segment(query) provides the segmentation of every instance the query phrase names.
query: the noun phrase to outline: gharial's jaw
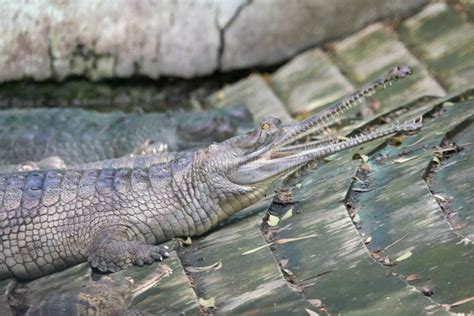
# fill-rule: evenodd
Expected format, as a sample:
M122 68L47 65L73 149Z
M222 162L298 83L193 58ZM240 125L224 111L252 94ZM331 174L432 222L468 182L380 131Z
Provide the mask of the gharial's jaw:
M366 85L359 90L337 102L325 110L316 114L305 120L289 125L284 126L274 125L275 118L265 119L252 135L256 137L267 133L264 147L260 146L257 151L248 153L252 158L246 159L228 174L228 179L235 184L246 185L253 185L286 175L311 160L323 157L360 144L395 133L413 131L422 127L421 120L383 127L368 134L363 134L348 140L329 139L321 141L291 146L293 142L311 133L320 133L339 115L343 113L359 102L363 97L371 95L388 85L411 74L412 70L408 67L395 67L382 77Z
M396 81L407 77L412 74L412 68L405 66L396 66L389 71L384 75L377 79L368 83L353 93L343 98L326 109L304 120L291 125L282 127L283 133L282 131L283 136L278 142L278 146L284 146L293 142L309 134L319 133L325 129L329 123L333 122L335 118L353 107L353 106L361 103L364 97L370 96L387 87L392 85Z
M361 135L341 141L335 140L331 140L326 143L317 142L316 146L312 143L297 145L302 151L290 151L284 147L280 150L274 152L270 158L264 158L252 161L239 167L229 178L232 182L240 184L253 184L293 172L293 171L311 160L324 157L355 146L389 135L400 132L407 132L414 131L422 127L422 121L419 119L414 121L402 123L380 128L370 133Z

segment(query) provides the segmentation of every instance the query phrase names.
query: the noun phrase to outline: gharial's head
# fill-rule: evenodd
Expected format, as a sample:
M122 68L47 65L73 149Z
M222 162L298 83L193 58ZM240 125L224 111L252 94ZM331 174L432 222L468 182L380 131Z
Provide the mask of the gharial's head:
M315 133L321 133L335 117L346 111L359 101L365 96L370 95L397 80L405 77L411 73L411 69L407 67L395 67L382 77L368 84L353 94L305 120L289 125L282 125L279 119L271 117L263 118L256 129L246 134L234 137L220 143L213 144L197 152L194 167L200 169L205 177L209 177L207 183L214 183L225 198L244 193L256 195L254 198L261 199L274 182L282 178L311 160L322 157L359 144L394 133L404 131L411 131L421 127L421 122L416 121L384 127L368 134L358 136L347 140L341 141L336 138L296 145L290 145L305 136Z
M252 116L246 106L240 104L228 108L224 108L200 113L195 112L187 116L183 114L176 130L178 148L182 149L199 148L213 141L222 141L237 134L239 132L247 131L251 129Z

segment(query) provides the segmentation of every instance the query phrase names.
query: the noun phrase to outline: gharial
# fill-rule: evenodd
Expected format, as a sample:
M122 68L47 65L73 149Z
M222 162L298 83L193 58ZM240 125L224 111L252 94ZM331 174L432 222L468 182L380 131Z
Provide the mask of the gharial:
M91 266L100 270L113 272L134 265L141 265L162 259L168 255L167 250L158 244L174 237L200 235L212 229L235 213L261 200L272 187L282 179L310 161L390 134L418 130L422 125L420 120L382 127L369 133L343 140L337 138L294 145L292 143L312 133L321 133L335 117L350 108L362 98L411 73L410 67L395 67L385 75L322 111L302 121L288 125L282 125L279 119L270 117L263 119L255 130L203 148L186 155L177 155L165 162L144 164L140 167L99 168L79 170L44 170L0 174L0 280L12 277L23 279L34 279L87 260Z
M113 158L128 155L133 152L140 153L160 152L165 149L169 151L180 151L201 148L215 141L222 141L228 138L248 131L253 127L251 114L243 104L231 107L197 112L142 113L138 112L128 113L117 111L102 113L96 111L80 109L60 108L13 109L0 111L0 167L5 170L5 165L14 165L30 161L41 161L38 165L53 168ZM51 156L59 157L64 163L57 163Z

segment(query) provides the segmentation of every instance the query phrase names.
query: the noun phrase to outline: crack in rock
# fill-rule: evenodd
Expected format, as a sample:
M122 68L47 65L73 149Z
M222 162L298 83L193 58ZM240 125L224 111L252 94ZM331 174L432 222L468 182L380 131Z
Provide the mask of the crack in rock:
M227 30L234 22L245 8L252 4L252 0L246 0L238 6L235 10L232 16L225 22L219 19L220 16L222 19L222 12L221 7L217 7L216 12L215 22L217 29L219 33L219 44L217 56L217 69L219 72L222 68L222 60L225 48L225 34Z

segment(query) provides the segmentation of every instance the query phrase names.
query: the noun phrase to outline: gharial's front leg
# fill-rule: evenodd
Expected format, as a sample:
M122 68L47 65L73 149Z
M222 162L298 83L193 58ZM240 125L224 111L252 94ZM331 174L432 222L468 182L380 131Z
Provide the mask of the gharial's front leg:
M88 261L92 268L96 268L102 272L115 272L124 269L133 265L141 266L145 264L150 264L157 260L160 261L169 256L168 249L166 246L152 245L142 241L132 239L126 228L118 228L104 230L96 239L89 251Z
M138 155L157 154L161 153L168 152L168 144L161 142L156 141L147 139L145 141L132 151L131 155L133 156Z
M66 169L66 164L62 158L58 156L50 156L38 161L26 161L19 164L15 167L14 171L26 171L26 172L34 170L53 169Z

